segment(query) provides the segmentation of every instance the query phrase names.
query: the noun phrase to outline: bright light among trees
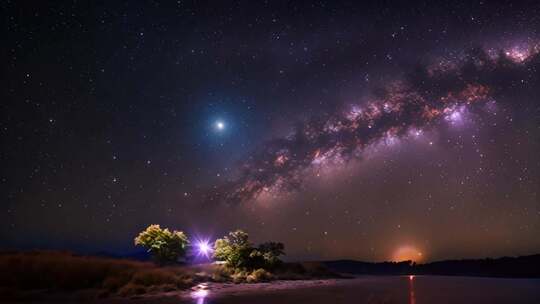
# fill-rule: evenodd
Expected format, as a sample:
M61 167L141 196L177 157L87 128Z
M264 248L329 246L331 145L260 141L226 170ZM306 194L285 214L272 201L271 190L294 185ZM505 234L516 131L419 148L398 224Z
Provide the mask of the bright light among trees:
M205 240L201 240L197 242L197 251L199 256L201 256L208 257L209 255L212 251L212 249L209 243L209 241Z

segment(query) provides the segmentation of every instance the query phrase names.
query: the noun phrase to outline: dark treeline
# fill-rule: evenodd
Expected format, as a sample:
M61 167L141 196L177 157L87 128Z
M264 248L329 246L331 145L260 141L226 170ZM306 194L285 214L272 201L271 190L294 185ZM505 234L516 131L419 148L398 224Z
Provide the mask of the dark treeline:
M540 254L528 256L478 259L451 260L441 261L423 264L416 264L410 261L373 263L349 260L328 261L323 263L332 270L343 273L355 274L378 275L445 275L468 276L503 277L516 277L540 278Z

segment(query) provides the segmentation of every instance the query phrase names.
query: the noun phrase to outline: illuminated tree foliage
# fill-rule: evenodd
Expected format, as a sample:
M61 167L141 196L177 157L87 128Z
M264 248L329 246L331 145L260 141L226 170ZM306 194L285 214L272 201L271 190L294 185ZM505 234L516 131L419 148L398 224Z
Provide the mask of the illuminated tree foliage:
M284 254L284 246L282 243L272 242L263 243L258 247L254 247L249 241L249 237L247 233L241 230L237 230L216 241L214 245L214 259L225 262L227 266L237 269L248 269L263 268L267 269L272 268L280 263L279 256Z
M149 253L150 252L157 264L164 264L176 262L180 258L185 256L186 251L189 241L185 233L181 231L170 231L167 229L161 229L159 225L150 225L136 237L134 241L135 245L145 247Z

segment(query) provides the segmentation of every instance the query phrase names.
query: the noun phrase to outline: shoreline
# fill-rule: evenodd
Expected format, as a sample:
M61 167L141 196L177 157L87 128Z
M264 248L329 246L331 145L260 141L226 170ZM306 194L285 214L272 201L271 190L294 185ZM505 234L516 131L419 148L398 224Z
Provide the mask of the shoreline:
M209 282L201 283L187 290L164 292L127 297L118 296L101 298L97 297L98 290L86 290L73 293L57 292L53 294L42 294L36 298L28 298L23 302L30 303L98 303L105 304L144 303L160 304L207 303L348 303L353 299L375 301L372 303L387 303L390 299L396 303L407 303L412 290L416 297L426 297L432 301L438 301L440 295L432 291L441 288L462 290L461 296L483 290L482 294L494 292L506 299L511 299L516 296L517 289L522 289L524 293L536 300L535 296L531 294L531 285L536 291L540 286L540 279L525 279L445 276L431 275L410 276L396 275L382 276L362 275L351 278L339 278L304 280L280 280L258 283L225 283ZM20 303L16 299L4 303ZM465 298L456 298L457 304Z
M540 279L526 279L526 286L521 284L524 280L518 279L474 277L440 276L422 275L413 277L398 275L389 276L359 276L349 279L285 280L251 284L245 283L236 284L232 283L200 283L204 286L198 286L186 291L147 295L134 299L112 299L104 303L119 304L135 301L142 303L164 304L175 303L195 303L199 304L208 303L351 303L366 300L370 303L411 303L411 292L417 298L426 296L431 302L440 300L440 294L434 291L440 287L454 289L463 289L468 291L457 295L456 303L460 303L465 295L486 289L473 297L481 297L492 291L505 299L511 299L516 296L517 288L523 288L523 293L531 296L531 290L526 287L534 286L535 291L540 285Z

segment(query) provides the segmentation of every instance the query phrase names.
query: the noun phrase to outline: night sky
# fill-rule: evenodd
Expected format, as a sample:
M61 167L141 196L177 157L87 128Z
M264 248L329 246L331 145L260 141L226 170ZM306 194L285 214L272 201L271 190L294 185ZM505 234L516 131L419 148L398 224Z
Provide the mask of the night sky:
M350 258L370 261L412 259L419 261L539 253L540 245L540 2L514 2L465 1L461 4L435 1L363 4L353 2L203 1L3 1L1 5L2 27L1 177L0 241L3 249L64 249L82 252L134 252L133 237L149 224L160 224L195 236L216 239L232 229L244 228L255 242L273 240L285 243L288 259L327 259Z

